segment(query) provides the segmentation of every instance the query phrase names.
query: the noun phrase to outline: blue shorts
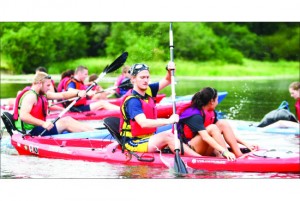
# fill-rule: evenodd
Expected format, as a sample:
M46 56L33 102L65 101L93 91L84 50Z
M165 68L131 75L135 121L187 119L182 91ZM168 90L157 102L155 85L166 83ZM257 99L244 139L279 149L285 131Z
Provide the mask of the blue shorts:
M37 126L33 128L29 133L33 136L37 136L41 134L41 133L46 129L41 126ZM45 131L42 136L46 136L59 134L57 128L55 124L54 127L48 131L48 130Z

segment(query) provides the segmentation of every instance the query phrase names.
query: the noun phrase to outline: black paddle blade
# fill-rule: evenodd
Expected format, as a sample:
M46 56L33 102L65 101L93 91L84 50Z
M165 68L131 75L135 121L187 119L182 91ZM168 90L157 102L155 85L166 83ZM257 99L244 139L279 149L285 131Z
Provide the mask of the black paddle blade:
M187 174L188 172L184 163L180 157L179 152L179 150L177 150L175 151L175 155L174 168L176 173L181 174Z
M125 53L121 53L123 54L121 55L111 64L107 66L104 70L105 73L109 73L114 71L120 68L126 61L128 56L128 52L123 52Z
M133 84L131 82L130 78L128 78L118 86L118 88L127 89L132 89L133 88Z

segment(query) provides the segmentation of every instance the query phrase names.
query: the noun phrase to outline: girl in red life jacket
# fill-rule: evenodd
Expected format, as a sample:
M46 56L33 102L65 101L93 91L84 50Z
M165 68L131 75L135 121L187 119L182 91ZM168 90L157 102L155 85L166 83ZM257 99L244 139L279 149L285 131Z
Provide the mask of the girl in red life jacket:
M296 100L295 107L296 114L297 120L295 120L296 119L292 118L294 120L289 119L290 120L279 120L262 128L262 130L267 130L271 128L278 128L282 127L293 128L299 129L300 117L300 82L292 82L289 86L289 90L290 96ZM299 122L294 122L293 120L298 121ZM278 118L277 116L276 118Z
M60 82L59 83L57 87L57 90L58 92L67 91L66 87L66 83L73 75L74 77L74 70L72 69L68 70L66 70L66 71L62 73Z
M206 87L200 91L195 94L192 98L191 104L183 107L185 108L179 108L180 120L178 125L179 127L179 131L183 137L185 142L189 144L196 152L202 155L211 155L214 153L217 155L221 155L229 160L233 160L237 157L243 156L237 143L244 145L251 150L256 147L251 145L250 145L235 136L232 129L227 121L223 120L218 120L215 111L216 106L218 105L218 101L217 90L210 87ZM225 140L232 149L233 153L229 152L226 145Z
M296 115L299 123L300 119L300 82L294 82L290 84L289 89L289 90L291 97L295 99L296 100L295 107Z

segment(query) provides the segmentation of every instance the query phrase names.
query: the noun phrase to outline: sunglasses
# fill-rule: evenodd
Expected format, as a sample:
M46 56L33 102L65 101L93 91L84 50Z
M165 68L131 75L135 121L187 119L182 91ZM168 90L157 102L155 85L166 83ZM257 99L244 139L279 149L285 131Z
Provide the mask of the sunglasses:
M147 70L149 71L149 67L147 65L143 64L134 64L128 72L132 75L134 75L134 76L138 74L140 71Z

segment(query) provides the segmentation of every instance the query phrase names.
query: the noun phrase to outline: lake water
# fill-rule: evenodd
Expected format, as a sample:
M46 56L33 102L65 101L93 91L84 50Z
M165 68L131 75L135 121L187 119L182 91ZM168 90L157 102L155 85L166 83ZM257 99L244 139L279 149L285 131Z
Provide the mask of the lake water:
M290 98L288 91L289 84L298 78L289 78L259 79L255 78L233 79L221 79L213 78L203 79L187 78L189 79L178 78L176 88L177 95L184 95L191 94L206 86L210 86L215 88L219 91L227 91L228 95L221 103L217 109L225 114L228 119L240 120L252 122L260 121L267 112L277 108L282 101L286 100L290 103L292 112L294 112L294 100ZM17 155L16 150L1 146L1 179L12 178L20 179L23 178L60 178L64 179L69 178L90 178L105 179L112 178L116 179L133 178L153 178L157 179L176 178L171 170L164 168L156 168L145 166L135 166L113 165L106 163L94 163L90 162L76 161L45 159L35 157L21 156ZM255 132L244 131L236 134L250 142L255 143L265 148L273 148L283 150L299 151L299 138L294 135L277 135ZM248 173L219 171L221 172L193 171L186 178L196 179L203 178L221 179L230 178L258 179L263 178L299 178L300 174L262 173ZM7 98L12 97L19 90L23 88L27 84L7 84L3 83L1 86L1 98ZM113 83L111 81L106 83L102 83L103 87L107 87ZM1 142L9 141L9 136L5 135ZM170 89L168 88L161 92L170 95Z
M266 113L278 107L283 100L289 101L291 111L295 114L294 103L295 105L295 100L291 98L288 91L288 87L290 83L300 78L294 77L278 77L272 78L262 77L226 78L217 78L211 77L205 78L193 77L189 78L185 77L177 77L176 96L193 94L202 88L208 86L214 87L219 91L227 91L228 95L217 108L220 111L226 114L228 119L235 119L251 121L260 121ZM0 91L1 93L0 98L8 98L15 97L18 90L21 90L29 84L21 83L3 83L2 81ZM105 88L111 86L113 83L113 78L109 79L109 78L99 83ZM161 92L170 97L171 92L171 87L167 87ZM157 80L157 78L153 78L153 82Z

